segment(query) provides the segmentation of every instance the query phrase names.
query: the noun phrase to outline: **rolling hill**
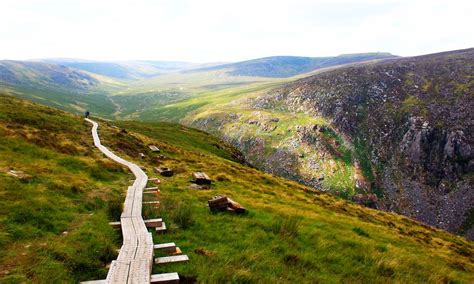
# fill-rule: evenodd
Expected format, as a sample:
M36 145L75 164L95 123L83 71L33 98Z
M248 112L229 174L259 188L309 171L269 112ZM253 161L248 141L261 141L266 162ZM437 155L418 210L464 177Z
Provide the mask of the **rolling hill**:
M60 65L36 62L16 61L4 60L0 62L0 83L5 85L19 87L61 89L73 92L78 92L88 90L95 87L99 84L98 80L86 73Z
M90 110L94 113L100 113L105 117L111 117L116 110L116 107L106 94L110 90L112 90L122 85L120 83L111 79L65 66L49 63L17 61L4 60L0 62L0 88L3 92L75 113L82 113L86 110Z
M107 61L95 61L75 59L52 58L54 59L41 59L37 61L61 65L101 75L118 79L134 80L152 77L168 73L180 71L210 65L208 64L203 64L172 61L153 61L145 60L109 62Z
M224 69L229 69L228 74L234 76L266 77L279 78L285 78L309 72L318 69L333 66L366 61L373 60L394 58L398 57L388 53L362 53L358 54L348 54L331 57L309 57L287 56L278 56L262 58L239 62L226 64L204 68L199 68L185 72L193 72L210 71Z
M168 234L153 237L161 242L176 241L189 256L190 262L154 267L154 273L176 270L184 281L213 282L401 282L452 282L469 283L474 280L473 244L465 239L425 225L396 214L369 209L330 195L240 164L236 149L206 133L175 124L128 122L110 122L99 120L99 131L104 144L123 157L141 164L153 176L152 168L158 164L175 169L175 176L162 178L160 209L145 208L144 217L164 217L168 226ZM71 283L105 277L107 263L115 257L121 236L106 223L117 220L130 175L126 170L104 158L94 147L90 135L90 125L80 117L5 95L0 95L0 170L0 283ZM209 197L225 193L249 209L248 215L239 216L222 213L212 214L205 205ZM205 170L214 180L210 190L189 189L190 172ZM19 179L6 174L11 169L24 172L29 178ZM149 144L156 144L165 156L161 158L148 149ZM146 153L142 160L137 153Z

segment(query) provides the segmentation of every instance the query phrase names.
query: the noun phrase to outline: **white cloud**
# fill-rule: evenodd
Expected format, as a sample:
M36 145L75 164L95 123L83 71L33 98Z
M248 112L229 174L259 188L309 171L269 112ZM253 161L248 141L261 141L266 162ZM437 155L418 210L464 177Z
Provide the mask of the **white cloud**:
M75 0L1 0L0 5L0 58L17 59L48 57L71 57L114 60L137 59L183 60L192 61L219 61L238 60L279 54L316 56L333 55L343 53L373 51L386 51L402 55L413 55L474 46L474 1L408 1L352 0L318 1L302 0L280 1L255 0L225 1L202 0L198 1L156 0L119 1L103 0L99 1Z

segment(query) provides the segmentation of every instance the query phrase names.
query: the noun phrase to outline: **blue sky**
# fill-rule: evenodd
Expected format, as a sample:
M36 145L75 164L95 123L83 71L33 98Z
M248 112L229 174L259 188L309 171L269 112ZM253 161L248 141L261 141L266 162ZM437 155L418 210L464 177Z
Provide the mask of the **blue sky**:
M397 1L369 0L291 0L287 1L247 0L231 1L219 0L114 0L1 0L0 5L0 59L26 59L60 57L79 58L97 60L133 60L138 59L161 60L175 60L197 62L235 61L274 55L324 56L358 52L383 51L405 56L416 55L463 48L474 47L474 1L457 0L441 1L401 0Z

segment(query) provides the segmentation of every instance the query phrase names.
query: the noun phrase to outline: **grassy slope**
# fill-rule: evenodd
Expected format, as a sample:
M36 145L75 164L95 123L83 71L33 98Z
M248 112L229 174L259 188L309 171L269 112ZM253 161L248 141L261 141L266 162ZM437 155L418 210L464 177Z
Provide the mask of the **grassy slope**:
M117 237L108 225L109 214L116 215L122 199L122 189L127 185L127 172L92 150L89 128L80 118L49 108L40 106L7 96L0 95L0 202L0 283L17 283L21 282L46 283L75 282L79 280L104 277L106 273L105 264L115 257L115 242ZM5 174L10 169L20 170L34 177L29 181L20 181Z
M20 87L0 86L0 90L4 93L8 93L12 95L46 105L61 109L72 113L81 114L81 115L87 110L95 114L99 114L104 117L111 117L116 110L110 99L103 92L89 93L74 93L49 89L36 88Z
M122 122L119 126L130 130L127 135L103 120L99 131L105 143L120 155L136 161L140 151L146 153L147 159L138 162L146 166L150 173L157 164L172 167L177 174L170 178L162 178L162 206L158 212L145 207L144 214L148 217L163 216L169 228L168 234L154 237L155 242L175 241L191 259L188 263L154 268L155 272L177 271L185 278L206 282L375 282L472 282L474 266L472 259L474 246L462 238L431 228L397 215L363 208L326 194L311 191L301 185L254 170L227 159L223 152L228 146L206 145L209 137L203 133L169 124L146 124ZM2 138L0 151L2 167L13 167L34 175L34 179L27 184L1 174L1 228L0 283L28 281L44 283L97 279L105 276L104 264L115 256L114 249L118 248L120 235L111 231L106 222L117 217L116 200L126 187L129 175L103 158L92 146L88 126L79 118L61 112L2 96L0 114ZM210 213L206 207L207 199L218 194L227 194L248 208L250 213L244 216ZM191 171L206 171L215 181L211 191L197 191L188 188ZM157 144L167 158L159 161L145 146L149 143Z
M167 158L163 160L154 159L152 153L147 153L148 159L142 162L150 172L158 164L173 168L177 174L170 178L162 178L161 197L162 206L157 215L164 217L169 227L169 233L154 239L162 242L175 241L191 259L188 263L154 268L155 272L178 271L183 277L204 282L338 282L342 281L361 282L425 282L472 281L472 244L459 237L428 227L398 215L363 208L326 194L311 191L301 185L257 171L214 155L211 150L197 151L195 146L176 144L173 139L162 135L165 131L175 131L174 127L166 129L165 125L159 124L142 127L136 123L123 122L119 125L142 134L125 135L111 128L102 128L101 132L107 144L122 155L132 154L132 159L147 149L134 146L151 143L159 145ZM210 214L206 206L206 201L216 194L227 194L248 208L250 212L247 216L235 216L224 214ZM215 181L211 191L197 191L188 188L191 171L206 171Z

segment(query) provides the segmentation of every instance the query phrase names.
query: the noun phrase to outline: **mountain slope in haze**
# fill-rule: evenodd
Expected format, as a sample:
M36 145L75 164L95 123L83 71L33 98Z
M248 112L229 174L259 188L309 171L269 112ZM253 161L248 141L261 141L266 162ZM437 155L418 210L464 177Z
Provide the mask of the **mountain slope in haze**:
M285 78L308 72L318 69L333 66L366 61L380 59L396 58L397 57L389 53L362 53L358 54L353 54L341 55L333 57L308 57L286 56L278 56L262 58L204 68L187 71L188 72L209 71L223 69L229 69L228 74L235 76L247 76L262 77Z
M98 80L86 73L60 65L36 62L2 60L0 63L0 84L11 86L20 87L51 88L49 89L57 88L75 92L84 91L97 86L99 82Z
M456 51L409 58L405 58L361 66L343 68L300 80L269 92L253 101L252 105L256 108L293 112L302 112L315 117L326 117L334 128L354 148L354 161L360 165L367 181L357 190L364 194L375 193L380 197L376 204L381 209L392 210L444 229L474 238L473 217L474 211L474 112L474 49ZM320 127L315 127L313 132L321 131Z
M424 225L399 215L369 209L239 164L235 158L236 149L208 134L175 124L128 122L108 122L100 120L99 132L105 145L122 157L144 166L151 177L157 164L175 169L175 176L161 178L160 208L144 207L144 218L164 217L168 228L167 234L153 235L155 242L175 242L190 258L189 262L154 267L154 273L177 271L182 279L200 282L289 282L294 283L315 282L401 282L405 283L452 282L471 283L474 279L473 244L465 239ZM115 258L121 243L119 231L114 231L106 222L118 220L126 190L131 176L128 171L105 158L93 145L89 124L79 117L0 94L0 212L0 283L66 283L105 278L108 262ZM208 198L225 193L249 209L248 215L211 214L206 206ZM189 189L191 172L205 170L214 181L210 191ZM32 175L30 180L18 180L4 173L11 168ZM158 145L164 158L148 150L148 144ZM141 159L138 153L145 153L146 157Z
M167 73L180 71L198 67L203 65L194 63L171 61L120 61L116 62L98 61L92 61L76 59L63 59L60 58L56 59L41 59L40 61L66 66L77 69L114 78L133 80L152 77Z
M76 69L60 65L48 63L4 60L0 62L0 91L65 110L76 113L83 113L86 109L95 113L99 113L105 117L110 117L115 113L116 109L112 102L106 95L107 89L112 89L120 86L108 78L98 76Z

